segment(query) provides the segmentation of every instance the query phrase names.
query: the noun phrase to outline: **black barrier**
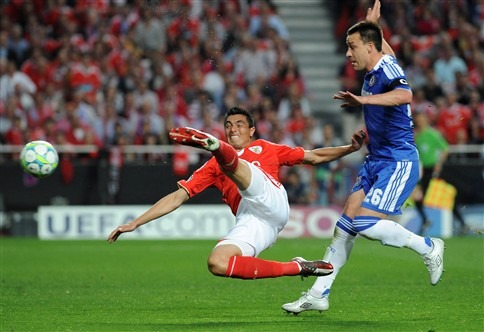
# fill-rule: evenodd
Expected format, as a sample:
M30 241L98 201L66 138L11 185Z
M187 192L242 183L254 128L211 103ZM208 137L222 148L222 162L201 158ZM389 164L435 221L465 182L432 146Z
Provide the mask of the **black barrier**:
M125 165L121 168L119 176L119 188L114 199L110 192L111 182L109 164L96 161L74 161L68 171L62 168L62 164L50 177L39 180L24 173L16 162L4 161L0 166L0 199L2 203L3 211L36 211L38 206L43 205L106 205L121 204L125 205L136 204L152 205L163 196L177 189L177 181L181 179L173 174L172 166L168 164L142 165ZM221 194L215 189L211 188L186 202L190 204L214 204L221 203ZM194 165L188 170L192 173L199 165Z

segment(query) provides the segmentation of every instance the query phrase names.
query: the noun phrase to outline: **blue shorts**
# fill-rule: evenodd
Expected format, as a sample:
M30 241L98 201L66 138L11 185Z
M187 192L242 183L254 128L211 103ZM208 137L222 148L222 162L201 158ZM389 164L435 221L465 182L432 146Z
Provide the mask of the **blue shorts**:
M367 209L391 215L401 214L401 207L410 195L418 182L419 178L419 165L418 161L399 161L373 160L367 158L359 172L355 183L352 189L352 193L363 189L366 196L361 206Z

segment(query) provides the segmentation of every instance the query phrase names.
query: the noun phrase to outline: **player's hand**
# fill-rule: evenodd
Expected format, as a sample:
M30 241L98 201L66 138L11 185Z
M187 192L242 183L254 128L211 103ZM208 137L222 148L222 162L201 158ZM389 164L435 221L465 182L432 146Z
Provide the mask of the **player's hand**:
M373 7L368 8L366 18L367 21L369 21L377 23L379 18L380 18L380 12L381 4L379 0L375 0Z
M362 98L363 97L355 95L348 91L339 91L338 94L333 95L333 99L343 100L344 102L341 106L342 108L350 106L351 107L355 107L363 105Z
M116 229L112 231L107 240L108 240L109 243L112 243L117 240L120 235L126 232L131 232L135 230L136 228L136 226L130 223L122 225L121 225L116 228Z
M358 130L352 135L351 142L352 148L356 151L360 149L363 145L367 136L364 130Z

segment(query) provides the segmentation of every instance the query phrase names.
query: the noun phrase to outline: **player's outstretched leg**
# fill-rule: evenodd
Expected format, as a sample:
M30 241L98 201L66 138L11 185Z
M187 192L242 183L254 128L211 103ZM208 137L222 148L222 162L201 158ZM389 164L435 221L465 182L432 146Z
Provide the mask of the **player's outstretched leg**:
M169 136L171 140L180 144L204 149L208 151L212 151L216 150L220 147L220 143L218 139L211 135L202 131L192 128L186 127L170 129Z
M232 256L229 261L227 269L225 273L226 277L242 279L253 279L272 278L286 276L299 276L303 277L314 276L323 276L331 274L333 271L333 267L330 263L320 260L312 261L308 261L300 257L295 258L289 262L282 262L266 260L255 257L247 256Z
M212 152L222 170L225 172L233 173L237 169L238 163L238 155L236 150L230 145L205 132L189 127L182 127L170 130L169 135L170 139L173 141L181 144L203 149Z

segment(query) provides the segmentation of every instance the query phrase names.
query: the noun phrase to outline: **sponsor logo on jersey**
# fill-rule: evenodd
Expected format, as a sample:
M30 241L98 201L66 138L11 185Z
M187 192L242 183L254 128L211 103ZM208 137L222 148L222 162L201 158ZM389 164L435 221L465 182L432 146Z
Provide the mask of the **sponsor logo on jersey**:
M374 85L376 81L376 79L375 75L372 75L369 81L369 85L370 87Z
M249 150L253 152L253 153L260 154L262 151L262 147L260 146L251 146L253 147L249 147Z

